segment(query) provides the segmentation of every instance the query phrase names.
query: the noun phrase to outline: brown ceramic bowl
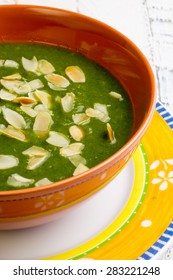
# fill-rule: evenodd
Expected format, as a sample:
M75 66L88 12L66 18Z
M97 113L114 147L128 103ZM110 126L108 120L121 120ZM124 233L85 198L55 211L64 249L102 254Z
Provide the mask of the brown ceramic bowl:
M83 199L97 191L106 184L106 182L116 175L127 162L137 147L147 128L151 120L154 111L156 98L154 77L149 64L146 59L137 47L127 38L117 31L103 23L91 18L75 13L54 8L26 5L5 5L0 7L0 42L36 42L60 46L79 52L106 68L119 80L126 89L130 97L133 106L134 118L133 132L129 140L120 150L103 162L92 168L83 174L54 183L48 186L19 190L0 192L0 229L9 229L29 227L50 221L56 217L59 211Z

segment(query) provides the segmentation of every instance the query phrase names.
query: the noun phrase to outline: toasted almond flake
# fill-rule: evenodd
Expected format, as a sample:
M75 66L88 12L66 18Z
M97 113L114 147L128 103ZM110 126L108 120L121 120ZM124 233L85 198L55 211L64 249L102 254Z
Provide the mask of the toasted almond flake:
M41 157L39 156L35 156L31 157L28 161L27 169L30 170L34 170L42 165L48 158L50 154L48 152L46 155Z
M11 93L8 91L4 89L1 89L0 92L0 99L10 101L14 100L16 97L16 95Z
M19 162L18 158L14 157L16 156L10 155L0 155L0 170L4 169L8 169L13 167L18 166Z
M27 142L28 140L28 139L24 131L14 128L14 127L9 125L9 126L4 128L0 127L0 133L1 133L6 136L23 142Z
M38 112L28 106L20 106L20 109L29 116L33 118L35 118Z
M23 77L18 73L17 73L3 77L3 79L8 80L19 80Z
M81 174L82 173L87 171L88 169L89 171L89 168L83 164L81 162L76 168L74 172L73 171L73 176L76 176Z
M36 90L34 93L34 95L37 99L38 100L47 108L50 109L52 105L52 98L50 94L49 94L45 91Z
M47 178L44 178L40 180L35 183L36 188L37 187L47 185L54 183L52 182Z
M62 98L61 99L61 103L62 107L65 112L71 112L74 107L75 94L73 93L66 93L66 95Z
M30 86L32 92L33 91L37 89L43 88L44 86L44 85L40 79L33 79L35 80L30 80L32 81L28 82Z
M8 90L10 91L14 91L15 88L21 85L21 81L17 80L9 80L1 79L0 81L3 86Z
M29 105L36 103L36 100L29 97L22 96L20 97L16 97L13 101L13 102L18 103L19 103L24 106Z
M45 79L52 84L56 86L61 88L65 88L69 86L70 83L65 77L58 74L53 74L55 73L51 74L45 75Z
M116 139L114 133L114 131L113 131L111 126L108 122L107 125L107 130L109 139L111 143L111 144L115 144L116 143Z
M38 112L37 117L36 115L35 121L33 126L33 130L39 138L40 137L46 137L48 134L51 126L53 122L51 116L48 112L44 112L45 111L41 112Z
M3 106L2 111L4 118L9 124L18 129L21 129L26 128L26 123L23 117L23 116L18 113L17 112L5 107L4 108Z
M37 146L33 146L31 147L21 153L30 157L36 156L38 157L42 157L48 154L48 153L49 152L41 147Z
M98 110L91 108L87 108L85 112L87 116L95 118L98 118L99 119L104 117L104 113Z
M0 59L0 67L4 66L4 64L5 60Z
M72 164L76 167L81 163L85 165L86 163L86 159L84 158L79 154L72 156L68 157L68 158Z
M13 89L16 93L20 95L21 94L26 94L30 92L31 90L30 84L28 82L24 81L25 82L19 82L21 83L17 85L16 83L16 85Z
M72 137L75 141L82 141L80 140L84 137L84 133L82 129L82 128L79 127L75 125L74 125L69 128L69 132Z
M86 80L85 75L81 68L77 66L68 66L67 68L66 66L65 72L68 77L75 83L84 83Z
M88 116L84 113L80 113L78 114L74 114L73 113L72 118L75 124L80 125L84 125L89 123L90 121L90 117Z
M49 74L55 71L55 69L53 65L51 63L44 59L42 59L38 61L38 67L37 71L41 72L43 74Z
M69 145L60 149L60 155L66 157L75 156L73 155L81 154L81 153L84 148L84 144L82 143L73 143Z
M109 95L115 98L120 100L121 102L123 100L122 95L116 92L112 91L108 93L110 94Z
M54 131L50 131L49 134L49 138L45 141L48 142L50 144L54 146L61 147L65 147L69 145L70 139L69 141L68 137L61 133Z
M110 119L109 114L108 116L107 106L105 104L95 103L94 105L94 109L97 110L98 110L104 114L104 116L98 119L101 120L102 122L106 122L105 123L109 121Z
M36 112L36 113L41 112L47 112L52 116L53 116L53 112L46 107L44 106L46 105L40 104L39 104L35 106L34 109Z
M17 61L11 60L7 60L4 62L4 66L6 67L17 68L18 70L19 66L19 63L15 62Z
M23 67L26 71L33 72L37 72L38 64L37 58L35 56L30 60L24 57L22 57L22 63Z
M65 88L63 88L55 85L49 82L48 81L48 85L50 88L51 89L55 91L63 91L67 89Z
M30 179L23 177L16 173L14 174L12 174L9 178L8 176L7 184L11 186L18 187L26 187L34 183L34 179Z

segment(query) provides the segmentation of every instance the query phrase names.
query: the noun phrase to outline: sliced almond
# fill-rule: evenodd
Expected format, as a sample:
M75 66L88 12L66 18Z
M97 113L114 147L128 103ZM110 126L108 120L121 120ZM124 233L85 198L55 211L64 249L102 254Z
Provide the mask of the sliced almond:
M80 125L84 125L89 123L90 121L90 117L88 116L84 113L80 113L78 114L74 114L73 113L72 118L75 124Z
M61 102L63 110L66 112L71 112L74 107L74 103L75 97L74 93L67 93L62 99L61 97Z
M114 131L113 131L111 126L108 122L107 125L107 130L109 139L111 143L111 144L115 144L116 143L116 139L114 133Z
M48 83L49 88L55 91L63 91L67 89L65 88L63 88L55 85L49 82Z
M84 158L79 154L72 156L68 157L68 158L72 164L76 167L81 163L85 165L86 163L86 159Z
M84 144L82 143L73 143L69 145L60 149L60 155L66 157L75 156L73 155L81 154L81 153L84 148Z
M20 106L20 109L29 116L33 118L35 118L38 112L31 108L32 107L26 106Z
M1 79L0 81L1 83L7 90L15 92L14 91L14 89L19 86L21 85L21 81L17 80L11 80Z
M54 131L50 131L49 134L49 138L45 141L54 146L60 147L64 147L69 145L70 139L69 141L68 137L61 133Z
M108 93L110 94L109 95L121 101L123 100L122 95L116 92L112 91Z
M3 127L0 128L0 133L1 133L6 136L23 142L27 142L28 140L27 136L26 136L25 132L24 132L21 130L17 129L12 126L8 125L10 126L3 128L5 127L1 128Z
M42 157L48 154L48 153L49 152L41 147L37 146L33 146L31 147L21 153L30 157L36 156L38 157Z
M38 67L37 71L41 72L43 74L49 74L55 71L55 69L53 65L51 63L44 59L42 59L38 61Z
M36 103L36 100L32 98L23 96L19 97L16 97L13 101L13 102L18 103L19 103L24 106L29 105Z
M88 110L87 108L85 112L87 116L99 119L104 117L104 113L98 110L92 108L88 108Z
M34 170L39 167L48 159L49 155L49 153L45 154L47 155L41 157L35 156L31 157L28 161L27 169L30 170Z
M44 112L44 111L42 112L38 112L37 117L36 115L35 121L33 126L33 130L37 136L43 138L41 137L46 137L48 134L51 126L53 122L51 116L48 112Z
M43 88L44 86L44 85L40 79L36 79L32 80L29 82L28 83L31 89L31 91L33 91L37 89Z
M45 75L45 79L52 84L60 88L65 88L69 86L70 82L63 76L56 74L52 73L54 74L51 74Z
M14 174L12 174L9 178L8 176L7 184L11 186L18 187L26 187L34 183L34 179L30 179L23 177L16 173Z
M11 93L8 91L4 89L1 89L0 92L0 99L10 101L14 100L16 97L16 95Z
M47 185L54 183L52 182L47 178L44 178L40 180L35 183L36 188L37 187Z
M4 118L9 124L18 129L21 129L26 128L26 123L22 115L21 115L15 111L5 107L4 108L3 106L2 111Z
M68 66L67 68L66 66L65 72L68 77L75 83L84 83L86 80L85 75L81 68L77 66Z
M21 94L26 94L30 92L31 90L30 84L29 83L25 81L23 83L22 80L19 84L15 84L17 85L13 88L13 91L20 95Z
M23 77L19 74L21 73L17 73L3 77L3 79L8 80L19 80Z
M37 72L38 64L37 58L35 56L30 60L24 57L22 57L22 63L23 67L26 71L33 72Z
M95 103L94 105L94 109L97 110L98 110L104 114L104 116L98 119L101 120L102 122L106 122L105 123L109 121L110 119L109 114L108 116L107 106L105 104Z
M40 104L39 104L35 106L34 109L36 112L36 113L41 112L47 112L52 116L53 116L53 112L46 107L44 106L46 105Z
M73 176L76 176L81 174L82 173L87 171L88 169L89 171L89 168L83 164L81 162L76 168L74 172L73 171Z
M84 137L84 133L82 129L82 128L79 127L75 125L74 125L69 128L69 132L72 137L75 141L82 141L80 140Z
M6 67L17 68L18 70L19 66L19 63L15 62L17 61L11 60L5 60L4 65Z
M13 167L18 166L19 162L18 158L14 157L16 156L10 155L0 155L0 170L4 169L8 169Z
M52 105L52 98L50 94L49 94L45 91L36 90L34 93L34 95L37 99L38 100L47 108L48 108L49 110Z

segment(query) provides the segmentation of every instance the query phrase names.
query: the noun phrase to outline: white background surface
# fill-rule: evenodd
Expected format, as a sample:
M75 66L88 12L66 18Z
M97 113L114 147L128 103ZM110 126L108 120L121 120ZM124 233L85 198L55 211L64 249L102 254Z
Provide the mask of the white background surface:
M36 4L54 6L78 12L93 17L106 23L117 29L132 40L142 51L148 59L154 71L157 83L158 100L168 109L173 116L173 0L96 0L21 0L14 1L10 0L0 0L0 3L15 3ZM171 244L166 252L159 258L163 259L173 259L173 252Z

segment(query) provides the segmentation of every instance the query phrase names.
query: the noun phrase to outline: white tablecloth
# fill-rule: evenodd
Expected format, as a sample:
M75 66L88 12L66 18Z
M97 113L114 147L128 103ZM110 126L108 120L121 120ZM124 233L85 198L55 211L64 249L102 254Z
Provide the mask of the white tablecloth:
M123 0L119 1L115 0L32 0L0 0L0 4L16 3L17 4L33 4L53 6L79 12L80 13L93 17L106 23L117 29L132 40L142 51L148 59L153 69L157 81L158 99L170 112L173 116L173 100L172 96L173 90L173 0ZM173 245L169 244L168 248L159 256L159 259L173 259Z

